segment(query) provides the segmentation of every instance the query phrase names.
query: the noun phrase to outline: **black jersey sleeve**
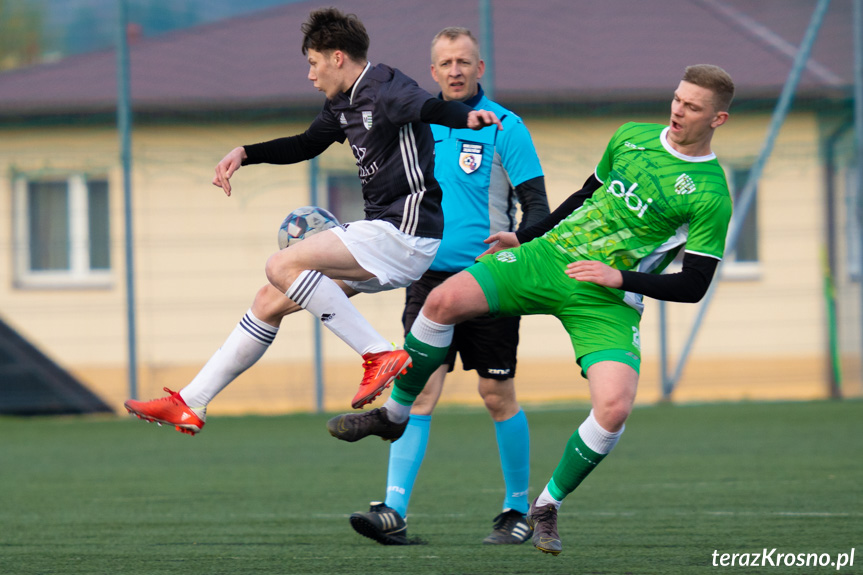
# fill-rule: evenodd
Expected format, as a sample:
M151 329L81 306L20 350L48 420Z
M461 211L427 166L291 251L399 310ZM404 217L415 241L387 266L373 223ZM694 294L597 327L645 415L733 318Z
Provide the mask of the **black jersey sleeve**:
M461 102L455 101L447 101L436 98L431 98L424 103L421 110L421 120L427 123L441 125L455 129L467 128L467 121L469 112L474 109Z
M335 142L344 142L345 134L334 119L334 115L325 108L305 132L294 136L279 138L265 142L243 146L246 152L247 158L242 165L266 163L271 164L292 164L311 159L319 155Z
M515 187L515 191L521 206L522 214L519 228L524 229L533 225L541 221L549 215L549 210L544 181L544 177L540 176L523 182Z
M247 159L243 161L243 165L247 165L264 163L271 164L294 164L320 155L331 143L316 142L305 133L294 136L279 138L265 142L243 146L246 151Z
M669 274L654 274L631 271L621 271L623 278L622 289L629 292L638 293L659 300L692 303L700 301L706 293L720 260L707 256L686 252L683 259L681 272Z
M393 77L382 88L377 105L394 125L400 126L426 120L423 119L423 110L428 100L435 99L430 93L420 87L415 81L398 70L393 69Z
M517 231L516 236L519 242L523 244L537 237L541 236L550 230L583 204L595 191L601 187L601 182L592 174L585 182L581 189L571 195L557 208L546 217L534 224Z

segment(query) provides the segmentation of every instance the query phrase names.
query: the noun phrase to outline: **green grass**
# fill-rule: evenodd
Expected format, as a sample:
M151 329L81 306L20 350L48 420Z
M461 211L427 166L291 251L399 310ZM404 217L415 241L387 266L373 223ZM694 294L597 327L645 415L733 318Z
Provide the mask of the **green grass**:
M492 426L486 413L467 409L440 409L433 420L431 444L411 504L409 536L425 538L427 545L385 548L352 532L346 517L384 495L388 445L374 438L350 445L331 438L325 430L326 416L212 417L204 433L194 438L130 418L0 418L0 573L12 575L43 573L121 574L368 573L609 573L828 573L833 567L713 568L712 553L760 553L764 547L790 553L847 553L856 547L855 564L842 572L863 572L863 401L642 407L635 410L617 449L562 506L559 525L565 551L558 557L541 554L529 544L504 548L480 545L502 500L503 490ZM582 406L529 410L532 450L531 498L542 488L555 467L566 440L587 413Z

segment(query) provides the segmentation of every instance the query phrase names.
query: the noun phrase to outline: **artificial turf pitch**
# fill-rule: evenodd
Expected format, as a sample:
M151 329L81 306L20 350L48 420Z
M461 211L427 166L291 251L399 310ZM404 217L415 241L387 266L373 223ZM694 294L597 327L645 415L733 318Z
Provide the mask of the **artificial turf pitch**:
M269 417L211 417L203 433L193 438L127 417L0 418L0 573L12 575L43 573L119 574L482 573L830 573L836 566L721 567L712 564L725 553L782 553L831 554L832 559L855 548L855 563L840 572L863 573L863 402L755 403L637 407L615 452L565 502L558 519L564 552L556 557L540 553L529 544L502 547L481 545L504 498L493 428L485 411L443 407L434 415L430 446L411 502L408 535L426 540L424 545L383 547L353 532L347 516L384 497L388 444L373 437L350 445L327 435L324 414ZM552 408L528 408L532 450L531 499L540 491L555 467L568 437L588 412L584 405Z

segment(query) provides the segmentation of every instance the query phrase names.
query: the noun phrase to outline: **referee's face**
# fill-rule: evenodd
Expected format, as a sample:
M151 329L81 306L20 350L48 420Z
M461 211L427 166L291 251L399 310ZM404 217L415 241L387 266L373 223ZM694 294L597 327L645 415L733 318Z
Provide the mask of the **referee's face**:
M465 101L476 95L478 91L478 82L484 71L484 63L479 57L478 49L470 37L462 35L453 40L446 37L439 38L433 47L431 71L433 79L437 82L441 89L443 100Z

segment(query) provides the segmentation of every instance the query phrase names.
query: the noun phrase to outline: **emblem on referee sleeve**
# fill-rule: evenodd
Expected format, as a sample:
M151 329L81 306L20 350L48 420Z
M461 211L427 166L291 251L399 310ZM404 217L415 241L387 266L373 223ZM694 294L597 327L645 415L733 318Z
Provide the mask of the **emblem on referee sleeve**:
M459 158L459 166L465 173L469 174L475 172L480 166L482 162L483 145L479 144L462 143Z

